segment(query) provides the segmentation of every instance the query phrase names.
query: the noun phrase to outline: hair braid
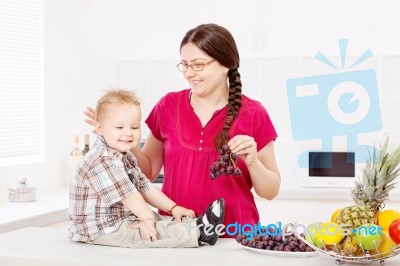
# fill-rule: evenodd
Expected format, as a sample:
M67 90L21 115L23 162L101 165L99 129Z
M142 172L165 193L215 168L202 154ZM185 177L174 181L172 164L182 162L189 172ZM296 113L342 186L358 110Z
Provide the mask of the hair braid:
M233 122L237 115L241 105L241 98L242 84L240 78L240 74L237 68L233 69L230 69L228 73L229 85L228 109L227 116L221 132L216 138L216 143L217 149L221 148L225 144L228 142L229 138L228 131Z

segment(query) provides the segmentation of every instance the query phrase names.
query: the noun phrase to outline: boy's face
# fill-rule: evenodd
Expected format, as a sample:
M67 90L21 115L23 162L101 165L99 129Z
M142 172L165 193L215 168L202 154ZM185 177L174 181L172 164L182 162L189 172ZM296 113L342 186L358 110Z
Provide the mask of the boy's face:
M103 136L109 147L120 152L125 152L135 147L140 143L141 133L140 125L141 119L141 111L140 106L130 104L112 103L107 106L103 116L96 124L96 128L97 134Z

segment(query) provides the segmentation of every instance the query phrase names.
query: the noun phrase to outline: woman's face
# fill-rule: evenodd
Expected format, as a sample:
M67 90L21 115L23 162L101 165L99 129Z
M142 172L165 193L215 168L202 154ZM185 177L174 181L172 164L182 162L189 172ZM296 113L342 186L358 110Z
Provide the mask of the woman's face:
M213 61L214 59L200 50L198 47L191 43L188 43L182 47L181 52L181 63L188 66L187 71L183 72L184 77L186 78L192 90L193 94L204 97L209 95L215 93L220 90L227 91L228 86L227 83L227 74L229 69L222 65L217 61ZM189 66L195 65L203 65L203 70L199 71L195 71Z

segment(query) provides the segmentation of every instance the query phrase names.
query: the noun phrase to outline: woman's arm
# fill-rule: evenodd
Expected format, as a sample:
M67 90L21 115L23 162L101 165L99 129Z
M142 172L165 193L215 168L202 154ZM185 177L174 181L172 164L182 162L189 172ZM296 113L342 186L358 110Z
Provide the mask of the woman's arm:
M143 173L150 181L154 181L158 176L163 165L163 146L162 142L157 139L150 133L149 134L143 147L141 150L138 146L131 150L137 159L138 165Z
M244 160L247 166L253 185L255 191L261 198L272 199L278 194L280 186L280 173L276 162L274 148L274 142L272 141L269 143L258 152L257 151L257 144L252 137L245 135L237 135L231 139L228 143L232 152L235 153Z
M276 161L275 157L273 140L257 153L257 160L250 164L247 164L255 192L261 197L268 199L273 199L278 193L280 188L280 184L281 180L279 170Z

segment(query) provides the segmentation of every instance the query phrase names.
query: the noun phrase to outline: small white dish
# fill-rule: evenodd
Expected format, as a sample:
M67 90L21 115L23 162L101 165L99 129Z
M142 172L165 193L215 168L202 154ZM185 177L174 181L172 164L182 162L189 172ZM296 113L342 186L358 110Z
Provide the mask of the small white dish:
M262 254L271 256L290 257L308 257L315 256L319 253L315 251L307 252L296 252L280 251L268 250L253 248L249 247L239 244L241 247L252 252Z

